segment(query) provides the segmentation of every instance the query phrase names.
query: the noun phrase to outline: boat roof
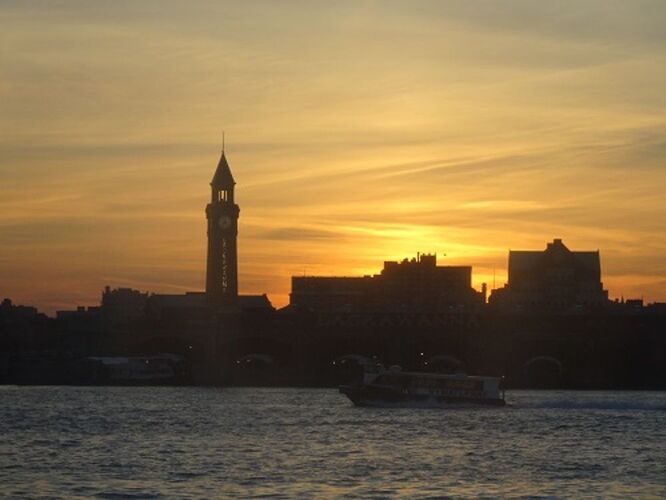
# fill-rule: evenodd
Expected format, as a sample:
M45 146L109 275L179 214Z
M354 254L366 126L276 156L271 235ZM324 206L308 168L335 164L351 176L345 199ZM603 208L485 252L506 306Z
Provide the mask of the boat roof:
M392 370L386 370L384 373L398 374L413 377L420 377L442 379L471 380L496 380L502 378L498 376L467 375L462 373L450 374L446 374L430 372L411 372Z

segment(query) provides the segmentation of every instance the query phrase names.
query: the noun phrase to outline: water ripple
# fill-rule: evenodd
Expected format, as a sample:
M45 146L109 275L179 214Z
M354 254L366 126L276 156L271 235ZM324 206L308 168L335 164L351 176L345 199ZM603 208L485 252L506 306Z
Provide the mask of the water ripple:
M280 389L0 387L0 496L19 497L132 499L137 498L213 498L217 497L276 498L349 496L370 498L403 497L435 498L456 497L528 497L532 498L666 496L666 428L664 419L666 393L618 392L512 391L508 396L510 407L448 410L356 408L334 390Z

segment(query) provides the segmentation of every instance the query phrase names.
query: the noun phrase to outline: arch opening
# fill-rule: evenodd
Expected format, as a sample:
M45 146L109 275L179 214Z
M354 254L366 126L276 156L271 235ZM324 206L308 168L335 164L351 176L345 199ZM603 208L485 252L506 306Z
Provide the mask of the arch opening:
M544 355L533 357L523 364L523 376L525 385L529 387L540 388L554 388L561 387L563 378L563 363L555 357Z

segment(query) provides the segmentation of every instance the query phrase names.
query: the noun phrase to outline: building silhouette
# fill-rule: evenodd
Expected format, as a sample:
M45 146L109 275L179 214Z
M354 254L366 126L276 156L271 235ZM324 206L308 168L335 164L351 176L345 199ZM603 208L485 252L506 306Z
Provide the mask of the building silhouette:
M217 312L232 313L246 311L272 311L273 307L265 294L240 296L238 292L238 273L237 242L240 208L235 202L235 181L223 150L211 183L211 199L206 208L208 248L207 255L206 284L205 292L188 292L184 294L152 294L146 299L145 313L151 320L159 322L169 329L177 328L181 329L189 327L203 331L211 328L211 320Z
M235 181L223 150L210 185L211 198L205 209L208 235L205 290L176 294L153 294L125 288L105 288L100 307L80 307L73 311L59 311L55 320L37 313L35 308L14 305L7 299L0 304L0 382L98 384L171 383L257 385L333 385L355 372L348 362L361 356L413 370L449 371L505 375L514 387L666 388L666 308L664 304L645 305L639 300L610 302L603 287L599 252L571 251L557 238L540 251L510 251L507 284L493 293L487 306L485 285L480 292L473 288L471 266L439 266L435 254L418 254L415 258L385 262L379 274L354 277L294 276L288 306L276 312L266 295L239 295L237 243L240 210L235 200Z
M234 191L235 183L223 149L215 174L211 183L211 201L206 208L208 247L206 285L206 293L211 305L225 307L236 306L238 297L237 244L239 207L234 201Z
M495 290L490 297L491 304L509 311L548 310L560 311L601 308L608 305L608 292L602 288L599 251L570 251L560 239L555 239L542 251L509 251L508 282L503 288Z
M401 312L438 312L445 311L452 307L480 307L484 301L484 295L473 289L471 275L473 269L469 266L437 266L436 254L418 254L416 258L399 261L386 261L381 272L373 276L353 277L292 277L292 290L290 296L290 306L297 309L320 312L348 312L365 313L386 311Z

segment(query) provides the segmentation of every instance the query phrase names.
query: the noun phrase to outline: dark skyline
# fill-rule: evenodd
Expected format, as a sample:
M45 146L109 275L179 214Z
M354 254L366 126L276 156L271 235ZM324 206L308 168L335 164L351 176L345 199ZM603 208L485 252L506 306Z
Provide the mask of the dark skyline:
M223 150L209 185L211 195L205 210L208 251L205 291L195 290L175 294L149 293L129 288L105 288L100 305L59 311L55 320L5 300L0 311L1 347L5 383L113 384L158 383L208 385L331 385L353 373L340 372L338 362L346 359L371 358L417 370L438 369L450 374L463 367L477 373L506 375L511 387L615 388L658 388L663 386L660 356L665 303L646 306L640 301L610 301L603 284L600 251L571 250L557 237L541 251L510 251L508 284L489 293L485 284L480 292L472 288L472 266L438 265L436 254L419 253L415 258L385 261L381 272L356 277L292 276L289 306L276 309L265 294L239 294L237 241L240 211L232 171ZM627 348L631 355L620 362Z

